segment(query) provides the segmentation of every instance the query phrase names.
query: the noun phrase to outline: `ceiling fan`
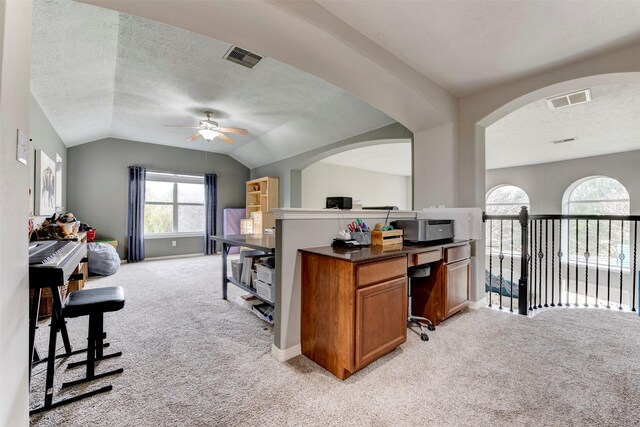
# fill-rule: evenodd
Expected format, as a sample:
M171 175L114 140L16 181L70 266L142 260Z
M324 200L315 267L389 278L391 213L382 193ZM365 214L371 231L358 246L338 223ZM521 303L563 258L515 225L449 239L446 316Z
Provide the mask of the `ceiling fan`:
M200 121L198 126L166 125L168 127L172 127L194 129L199 129L196 133L186 140L189 141L194 141L200 137L204 138L207 141L211 141L216 137L221 139L228 144L234 144L234 140L227 136L224 132L243 135L248 133L247 129L224 127L219 127L217 122L212 120L213 113L210 111L204 111L206 119Z

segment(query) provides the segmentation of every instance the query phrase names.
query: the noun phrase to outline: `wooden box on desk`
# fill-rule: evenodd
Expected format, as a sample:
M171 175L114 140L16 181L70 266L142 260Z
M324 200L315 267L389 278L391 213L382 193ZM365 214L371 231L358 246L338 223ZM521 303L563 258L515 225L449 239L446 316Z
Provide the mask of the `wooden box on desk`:
M372 230L371 233L371 244L375 246L381 246L383 250L386 249L397 249L403 247L403 230L390 230L386 231Z

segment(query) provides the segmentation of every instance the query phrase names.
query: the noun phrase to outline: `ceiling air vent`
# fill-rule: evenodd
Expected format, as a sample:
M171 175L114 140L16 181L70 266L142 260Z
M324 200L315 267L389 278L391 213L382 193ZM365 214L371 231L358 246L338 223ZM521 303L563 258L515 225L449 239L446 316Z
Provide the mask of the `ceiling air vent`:
M238 47L232 46L229 50L225 55L224 58L232 62L239 64L248 68L253 68L262 58L262 57L253 53Z
M560 144L572 142L576 141L577 138L573 137L573 138L562 139L558 140L550 141L554 144Z
M552 110L566 107L583 103L591 101L591 94L590 89L583 90L549 98L546 101L550 109Z

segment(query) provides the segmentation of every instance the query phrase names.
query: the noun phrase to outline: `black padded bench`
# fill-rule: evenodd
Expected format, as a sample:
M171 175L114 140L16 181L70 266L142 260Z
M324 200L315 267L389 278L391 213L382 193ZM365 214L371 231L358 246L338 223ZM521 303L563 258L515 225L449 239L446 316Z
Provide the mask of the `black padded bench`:
M62 309L63 318L71 318L85 316L89 316L89 324L87 354L87 360L68 364L68 369L86 364L86 377L81 379L61 384L63 388L124 372L122 368L99 374L95 374L95 362L109 358L121 356L121 352L105 355L103 353L105 335L103 328L103 313L121 310L125 303L124 289L120 286L86 289L72 292L67 296ZM96 392L110 391L113 387L109 385Z

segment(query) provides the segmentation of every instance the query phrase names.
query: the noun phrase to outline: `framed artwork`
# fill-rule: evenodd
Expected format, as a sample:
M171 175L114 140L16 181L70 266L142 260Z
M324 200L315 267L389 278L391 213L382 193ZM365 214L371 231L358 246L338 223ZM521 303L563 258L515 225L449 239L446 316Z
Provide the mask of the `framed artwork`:
M35 214L38 216L49 216L55 212L56 196L56 163L41 150L36 150L35 169Z

